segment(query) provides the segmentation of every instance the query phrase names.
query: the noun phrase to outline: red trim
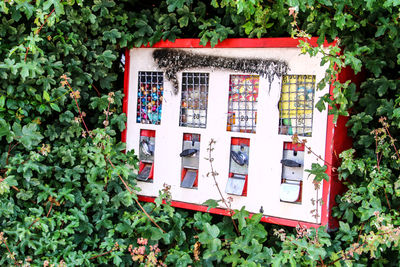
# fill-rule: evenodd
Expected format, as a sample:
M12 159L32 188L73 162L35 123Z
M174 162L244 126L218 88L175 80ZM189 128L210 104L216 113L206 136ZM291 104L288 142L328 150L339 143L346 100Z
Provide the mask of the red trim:
M245 178L245 183L243 189L242 196L247 196L247 192L248 182L248 175L246 175Z
M258 39L242 38L232 38L226 39L216 45L214 48L285 48L296 47L300 44L300 40L304 40L304 38L292 39L294 38L285 37L281 38L262 38ZM210 42L205 46L200 45L200 39L177 39L173 42L167 40L158 42L152 46L154 48L211 48ZM319 37L313 37L310 39L305 39L313 46L318 46L317 41ZM325 47L335 44L335 42L331 43L325 41L323 45ZM149 47L151 46L141 46L144 47Z
M305 151L305 147L304 144L295 144L291 142L284 142L284 150L288 150L301 151Z
M125 52L125 63L124 82L124 90L123 109L123 113L127 114L126 115L127 118L128 116L128 105L129 85L129 78L130 62L130 58L129 49L126 49ZM121 141L126 143L127 127L127 121L125 124L125 128L122 133L121 136Z
M153 130L141 129L140 132L140 136L151 137L155 137L155 130Z
M231 145L241 145L250 146L250 139L248 138L240 138L232 137L231 140Z
M171 201L171 206L178 208L193 210L202 212L206 212L219 215L230 216L230 212L225 209L219 208L213 208L207 211L208 207L206 206L195 204L178 201ZM317 228L321 226L320 224L306 222L275 217L263 216L261 220L263 222L295 227L298 225L304 226L308 228L313 227ZM140 201L149 202L153 202L154 204L155 197L143 196L139 195L138 198ZM249 218L250 217L254 214L250 214ZM162 202L165 204L165 201Z
M334 115L328 115L326 139L325 161L328 163L326 172L329 176L329 182L323 181L323 197L322 195L323 204L321 210L321 225L327 225L329 229L334 229L339 227L337 219L332 217L331 210L336 203L335 199L336 195L343 193L345 189L344 185L339 181L337 172L332 167L337 168L340 164L340 160L339 155L341 152L350 148L352 144L352 139L347 134L347 129L346 124L349 117L339 116L336 125L333 123ZM351 68L345 68L334 78L342 83L348 80L354 80L357 84L361 80L353 74L354 73ZM333 80L330 86L330 93L332 99L333 97L334 85L333 87ZM328 110L332 109L330 106Z
M199 134L188 133L184 133L183 136L183 140L186 141L192 141L193 137L193 135L197 135L198 136L198 140L200 141L201 135Z

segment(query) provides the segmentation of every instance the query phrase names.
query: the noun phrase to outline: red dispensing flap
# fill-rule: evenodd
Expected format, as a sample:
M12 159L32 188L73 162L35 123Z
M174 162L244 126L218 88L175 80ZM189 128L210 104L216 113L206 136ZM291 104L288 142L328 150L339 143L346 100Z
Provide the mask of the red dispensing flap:
M153 137L155 137L155 130L150 130L142 129L140 132L140 136Z
M231 145L243 145L250 146L250 139L246 138L237 138L233 137L231 140Z
M200 141L200 134L194 134L188 133L184 133L183 138L184 141L192 141L194 136L198 137L197 138L196 141Z
M284 142L284 150L288 150L301 151L305 151L305 145L301 143L302 144L297 144L290 142Z

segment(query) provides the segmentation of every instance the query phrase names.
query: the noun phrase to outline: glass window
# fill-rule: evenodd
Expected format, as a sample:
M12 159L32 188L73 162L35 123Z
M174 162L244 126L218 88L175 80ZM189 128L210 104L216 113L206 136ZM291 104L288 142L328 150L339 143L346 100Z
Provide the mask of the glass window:
M208 86L209 87L209 73L182 73L182 90L181 105L179 125L188 127L197 128L206 128L207 116Z
M296 133L300 136L312 136L313 107L315 84L315 75L287 75L283 77L281 96L279 103L279 111L280 115L279 124L279 134L291 135Z
M228 112L227 131L237 132L254 133L256 132L257 115L257 104L259 85L259 75L230 75L229 99L228 102Z
M155 124L159 125L161 122L162 105L163 95L163 72L147 72L139 71L138 76L138 89L137 112L137 122L145 124Z

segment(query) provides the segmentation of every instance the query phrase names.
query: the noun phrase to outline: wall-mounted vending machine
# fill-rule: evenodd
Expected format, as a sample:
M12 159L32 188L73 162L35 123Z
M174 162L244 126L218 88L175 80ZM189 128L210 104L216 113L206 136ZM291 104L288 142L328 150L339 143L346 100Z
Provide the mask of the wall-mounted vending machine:
M127 115L127 127L122 136L128 150L135 149L140 161L137 182L140 189L140 200L153 201L165 184L170 186L173 206L189 209L228 215L223 206L209 210L202 204L209 199L222 199L212 177L207 175L211 170L207 150L210 140L215 140L212 153L214 170L220 174L215 178L225 198L232 197L232 209L240 209L243 205L251 213L264 213L262 221L290 226L300 225L317 227L324 224L333 229L336 223L331 216L331 209L334 204L334 196L343 189L332 167L338 164L338 155L350 145L345 126L346 118L340 117L336 125L326 110L319 112L314 105L322 95L332 92L330 84L322 90L317 90L317 83L324 77L326 66L320 66L320 58L300 54L299 41L291 38L267 38L263 39L227 39L213 48L200 46L198 39L179 39L174 42L162 41L151 47L134 48L127 51L125 59L125 88L124 111ZM316 155L321 155L328 164L329 181L324 181L319 188L314 187L313 176L306 171L313 163L325 164L311 153L307 153L310 147ZM293 134L306 141L306 145L292 143ZM352 77L349 71L343 71L338 79L346 80ZM308 41L316 46L316 37Z

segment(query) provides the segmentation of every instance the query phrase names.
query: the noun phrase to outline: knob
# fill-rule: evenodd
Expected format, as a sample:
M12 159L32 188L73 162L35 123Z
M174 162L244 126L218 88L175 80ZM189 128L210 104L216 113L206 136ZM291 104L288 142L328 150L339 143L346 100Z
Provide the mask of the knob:
M282 159L281 161L282 165L286 166L287 167L301 167L302 165L302 164L297 162L293 160L287 159Z
M248 158L247 154L244 153L240 151L236 152L235 151L231 151L231 157L238 165L242 166L248 163Z
M154 152L154 145L150 144L148 140L142 140L140 144L141 149L144 154L148 156L153 156Z
M180 157L188 157L192 156L198 152L198 150L196 149L187 149L183 150L180 154Z

